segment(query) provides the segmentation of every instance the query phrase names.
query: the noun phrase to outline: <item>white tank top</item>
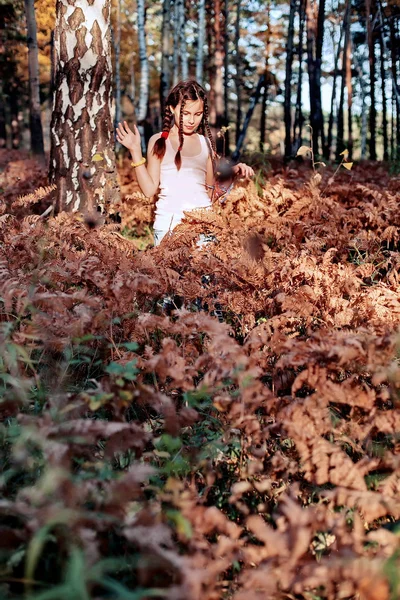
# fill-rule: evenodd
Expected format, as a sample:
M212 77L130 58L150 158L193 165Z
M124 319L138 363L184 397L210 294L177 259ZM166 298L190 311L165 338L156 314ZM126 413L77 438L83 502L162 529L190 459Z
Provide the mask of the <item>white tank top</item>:
M183 211L207 207L211 205L206 186L206 175L209 150L204 135L197 134L199 138L201 149L199 154L194 156L184 156L184 147L181 152L182 164L179 172L174 161L176 152L167 137L166 142L166 151L160 165L160 190L156 208L156 217L154 228L162 230L171 229L184 217Z

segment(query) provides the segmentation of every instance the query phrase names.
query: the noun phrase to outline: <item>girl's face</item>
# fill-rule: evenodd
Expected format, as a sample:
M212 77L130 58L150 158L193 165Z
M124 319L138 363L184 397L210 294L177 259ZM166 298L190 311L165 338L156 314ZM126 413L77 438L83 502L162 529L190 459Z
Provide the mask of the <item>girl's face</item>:
M187 100L184 105L183 110L183 133L189 135L195 131L199 126L203 117L204 102L199 99L197 100ZM170 109L174 116L176 126L179 127L181 110L181 102L175 108L170 105Z

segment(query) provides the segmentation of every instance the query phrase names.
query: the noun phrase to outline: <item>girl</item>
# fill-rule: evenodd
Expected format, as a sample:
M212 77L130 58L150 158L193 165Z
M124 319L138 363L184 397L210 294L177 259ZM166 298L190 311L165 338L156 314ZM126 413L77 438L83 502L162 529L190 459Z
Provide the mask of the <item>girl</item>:
M167 98L162 132L154 135L149 141L146 166L146 159L142 157L140 135L136 126L131 130L126 122L117 124L116 137L117 141L129 149L133 160L132 165L136 170L137 179L143 194L147 197L153 196L160 189L156 210L156 216L154 225L155 245L159 244L164 235L174 227L184 216L183 212L197 208L210 206L214 184L214 164L216 153L209 124L209 109L205 90L196 81L184 81L177 84L170 92ZM233 174L250 178L255 172L242 162L233 167Z

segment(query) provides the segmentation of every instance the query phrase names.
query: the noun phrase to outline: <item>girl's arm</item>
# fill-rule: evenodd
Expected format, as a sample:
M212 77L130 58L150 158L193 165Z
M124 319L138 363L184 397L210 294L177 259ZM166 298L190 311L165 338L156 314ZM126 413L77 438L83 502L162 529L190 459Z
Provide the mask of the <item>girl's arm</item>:
M147 151L147 166L143 164L135 168L137 180L141 190L146 197L151 197L157 192L160 181L160 168L161 162L159 158L153 154L152 150L155 142L160 136L160 134L155 134L150 138ZM142 159L141 143L139 132L135 124L132 132L125 120L123 124L119 123L116 132L117 141L129 149L133 163L139 163Z

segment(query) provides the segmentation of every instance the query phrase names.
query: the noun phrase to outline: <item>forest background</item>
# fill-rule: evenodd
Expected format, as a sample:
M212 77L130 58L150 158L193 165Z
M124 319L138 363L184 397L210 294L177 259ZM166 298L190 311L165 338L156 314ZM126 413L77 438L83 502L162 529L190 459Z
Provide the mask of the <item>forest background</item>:
M400 596L400 345L399 6L395 1L351 0L331 4L323 0L162 2L91 0L0 0L0 195L0 600L222 600L397 600ZM114 113L140 125L145 135L160 128L160 110L168 87L186 74L200 79L210 91L212 125L220 150L243 156L256 167L255 181L238 180L224 202L190 213L160 247L145 249L155 203L138 192L127 157L118 149L114 158ZM209 241L198 248L200 234ZM225 139L217 134L229 125Z
M308 135L306 125L311 125L314 133L314 152L329 160L348 148L350 157L395 160L400 143L399 90L399 9L397 1L295 2L275 2L271 0L201 1L197 3L118 0L112 3L112 43L115 80L115 121L123 116L146 124L146 137L160 129L163 104L168 89L180 79L197 78L209 91L214 133L229 125L225 152L246 149L293 157ZM27 135L29 96L29 73L26 46L26 21L23 1L1 0L0 11L2 22L0 144L15 148L28 144ZM38 32L40 98L47 149L54 88L54 70L51 65L55 19L55 3L50 0L39 0L34 3Z

